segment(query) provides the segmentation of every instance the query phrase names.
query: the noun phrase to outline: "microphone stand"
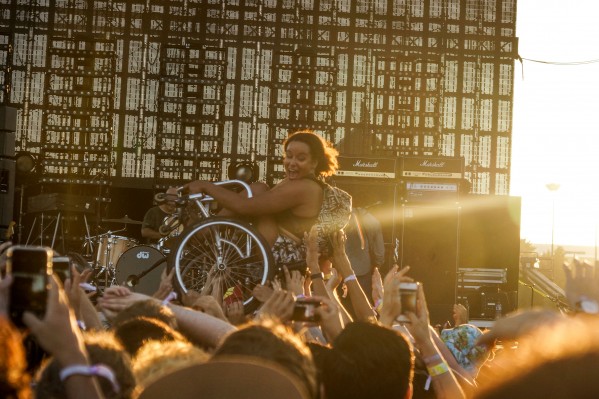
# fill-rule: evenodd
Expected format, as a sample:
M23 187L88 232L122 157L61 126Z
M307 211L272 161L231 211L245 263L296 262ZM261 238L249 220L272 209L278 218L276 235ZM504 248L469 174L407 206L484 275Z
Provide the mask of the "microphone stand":
M152 266L138 274L128 276L125 282L125 286L132 288L136 286L143 277L144 277L155 269L160 265L165 262L166 262L166 258L162 258L155 262Z

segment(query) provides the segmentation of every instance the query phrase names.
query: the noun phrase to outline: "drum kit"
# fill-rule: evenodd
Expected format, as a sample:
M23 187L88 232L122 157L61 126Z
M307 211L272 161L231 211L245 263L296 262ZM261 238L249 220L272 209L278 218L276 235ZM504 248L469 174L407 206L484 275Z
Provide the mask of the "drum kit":
M95 285L99 288L106 288L113 285L123 285L129 287L132 291L150 295L154 294L159 287L162 273L166 266L166 256L169 252L164 244L166 240L161 240L157 245L141 244L137 239L119 235L117 233L124 231L128 225L142 225L141 221L133 220L126 215L121 219L103 219L102 222L126 225L122 230L110 231L88 238L86 244L88 248L87 252L91 253L91 265L95 272Z

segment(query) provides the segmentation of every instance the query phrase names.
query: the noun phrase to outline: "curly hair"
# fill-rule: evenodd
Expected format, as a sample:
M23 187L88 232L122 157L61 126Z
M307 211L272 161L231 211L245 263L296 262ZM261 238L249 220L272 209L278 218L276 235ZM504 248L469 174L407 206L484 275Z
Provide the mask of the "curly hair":
M311 156L318 161L315 172L317 176L325 177L333 175L338 168L338 162L337 160L338 152L330 143L314 132L310 130L300 130L289 135L283 144L283 149L286 151L289 144L294 141L305 143L309 147Z

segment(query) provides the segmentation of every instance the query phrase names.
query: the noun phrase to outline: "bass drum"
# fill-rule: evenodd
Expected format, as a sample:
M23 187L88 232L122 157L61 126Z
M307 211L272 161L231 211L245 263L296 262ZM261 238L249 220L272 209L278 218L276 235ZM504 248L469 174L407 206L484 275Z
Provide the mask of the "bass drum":
M162 273L165 269L166 265L166 258L160 251L150 246L143 245L134 247L124 252L119 259L116 266L116 281L118 285L126 286L134 291L148 295L153 295L159 287Z

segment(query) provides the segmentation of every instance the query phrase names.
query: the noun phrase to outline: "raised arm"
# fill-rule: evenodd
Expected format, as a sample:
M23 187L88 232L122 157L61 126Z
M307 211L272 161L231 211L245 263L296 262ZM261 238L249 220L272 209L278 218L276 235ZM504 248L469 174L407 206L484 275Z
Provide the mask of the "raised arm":
M348 294L350 298L356 317L358 321L367 321L377 316L371 307L368 299L361 287L356 277L349 260L345 252L345 234L341 229L333 234L332 240L333 244L333 265L340 274L348 290Z
M179 328L187 337L194 341L203 343L209 346L217 346L225 334L237 329L236 327L222 320L199 311L169 303L168 305L175 314ZM158 299L139 293L129 293L128 295L118 296L104 296L100 301L101 307L117 313L138 301L147 300L153 300L161 303Z

